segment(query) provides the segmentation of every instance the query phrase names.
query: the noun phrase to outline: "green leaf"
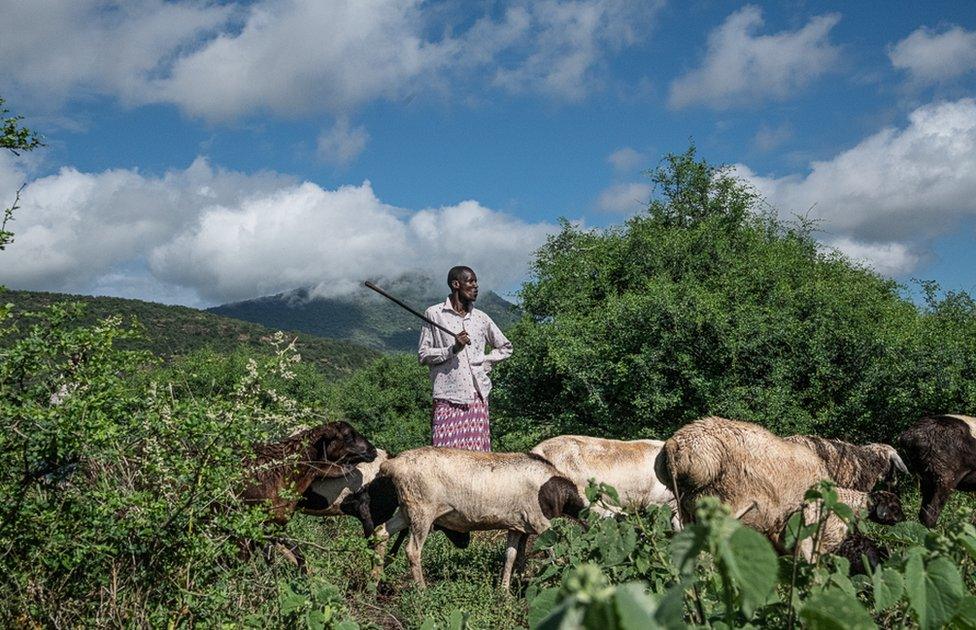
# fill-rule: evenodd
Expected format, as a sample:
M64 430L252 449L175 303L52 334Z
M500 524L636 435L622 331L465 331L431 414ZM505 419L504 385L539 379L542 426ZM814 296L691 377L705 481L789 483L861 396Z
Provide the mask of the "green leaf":
M799 510L790 517L784 530L784 546L788 549L793 549L796 543L810 537L816 531L817 525L816 523L802 525L804 517L803 511Z
M282 589L279 600L281 614L286 616L304 607L308 601L305 597L294 592L290 585L285 585Z
M306 613L306 625L309 630L323 630L327 621L328 621L329 616L320 610L311 610Z
M654 618L657 606L656 602L644 592L644 586L640 583L628 583L617 587L614 596L614 601L619 622L622 630L646 630L659 627Z
M691 575L697 566L697 558L706 545L707 533L703 527L696 523L685 528L673 536L670 545L671 558L673 563L682 577Z
M551 587L542 591L531 600L529 604L528 623L531 628L537 625L550 614L560 601L560 593L561 589L557 587Z
M925 565L919 552L910 555L905 572L905 583L908 600L921 628L939 628L951 618L964 594L964 586L958 568L947 558L937 557Z
M804 623L804 627L813 630L860 630L877 628L869 613L856 598L837 588L831 588L814 594L808 598L798 613L800 618Z
M468 616L462 609L455 609L450 616L448 626L449 630L462 630L466 629Z
M759 533L746 527L740 527L722 544L717 547L718 559L726 568L729 575L741 592L742 608L747 617L751 617L756 608L764 603L776 582L778 565L777 557L769 541Z
M893 569L889 568L885 568L875 572L872 577L874 598L874 611L879 612L886 610L897 603L901 598L904 592L904 582L901 574Z
M672 586L666 591L664 595L658 602L655 618L663 628L679 630L688 627L684 620L684 610L685 592L688 585L684 583L680 583Z
M955 614L948 625L954 629L976 630L976 596L969 595L960 601Z
M976 559L976 538L967 534L963 534L958 539L961 545L971 558Z
M581 626L585 612L582 608L577 607L577 602L575 597L568 597L560 604L546 617L540 621L538 625L529 627L538 630L575 630Z

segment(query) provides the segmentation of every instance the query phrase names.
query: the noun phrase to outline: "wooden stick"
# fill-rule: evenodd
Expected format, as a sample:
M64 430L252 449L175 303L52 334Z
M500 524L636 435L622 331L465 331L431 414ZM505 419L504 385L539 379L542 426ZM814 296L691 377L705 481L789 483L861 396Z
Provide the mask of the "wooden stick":
M443 331L456 339L458 335L444 326L430 319L423 314L409 306L397 298L393 296L369 281L365 281L365 286L373 290L392 301L414 315L431 325Z

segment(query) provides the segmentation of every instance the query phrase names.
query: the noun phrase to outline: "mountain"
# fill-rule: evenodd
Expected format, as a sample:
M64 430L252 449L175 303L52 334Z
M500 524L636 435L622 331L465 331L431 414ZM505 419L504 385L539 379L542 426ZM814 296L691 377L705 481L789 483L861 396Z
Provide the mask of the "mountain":
M38 310L54 303L67 301L84 303L86 307L82 323L89 324L110 315L121 314L128 322L133 316L143 325L147 339L139 348L147 349L159 356L168 357L187 354L199 348L209 347L218 352L228 352L244 346L264 350L269 348L266 338L278 330L289 330L288 326L267 327L187 307L166 305L138 300L107 297L97 297L30 291L6 291L0 294L0 303L11 303L15 305L14 317L20 311ZM348 373L378 357L380 352L348 342L317 337L299 332L290 334L298 337L296 347L302 356L302 360L316 365L328 376L334 378Z
M416 350L422 321L367 288L361 287L355 294L338 297L316 297L307 289L299 289L275 295L222 305L208 309L212 313L258 323L271 327L281 327L321 336L349 341L381 350L412 352ZM445 300L448 293L446 286L442 289L431 280L415 276L406 276L394 282L380 283L381 287L422 313L428 306ZM476 307L484 311L504 330L514 323L520 315L518 307L489 291L479 295Z

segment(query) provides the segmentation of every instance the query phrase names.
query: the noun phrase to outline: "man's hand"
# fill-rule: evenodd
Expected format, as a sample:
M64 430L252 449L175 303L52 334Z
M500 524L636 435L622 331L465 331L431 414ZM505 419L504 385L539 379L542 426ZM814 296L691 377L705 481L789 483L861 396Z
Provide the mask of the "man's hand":
M460 352L465 346L470 344L470 339L467 331L462 331L456 335L456 342L453 347L453 352L456 354Z

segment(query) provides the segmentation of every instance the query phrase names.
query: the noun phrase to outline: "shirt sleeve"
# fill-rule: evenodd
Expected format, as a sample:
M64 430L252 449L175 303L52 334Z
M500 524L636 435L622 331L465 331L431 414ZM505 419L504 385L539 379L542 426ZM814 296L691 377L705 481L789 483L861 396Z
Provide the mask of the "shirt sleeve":
M504 360L510 357L513 351L513 347L511 341L507 339L500 329L491 319L486 317L487 321L487 340L492 349L485 357L484 362L490 370L495 364Z
M421 329L418 352L419 363L425 365L436 365L445 362L453 355L452 346L438 347L434 347L434 343L432 327L428 324L424 324Z

